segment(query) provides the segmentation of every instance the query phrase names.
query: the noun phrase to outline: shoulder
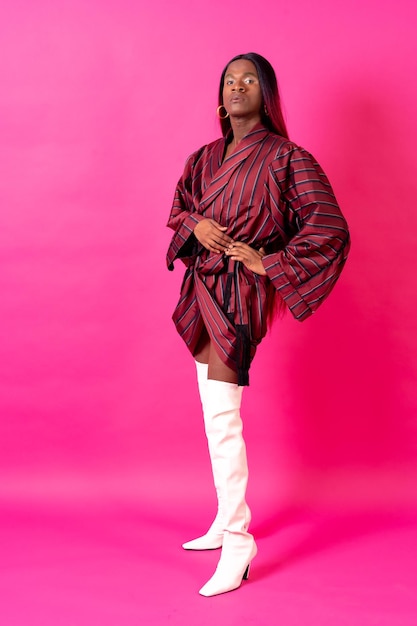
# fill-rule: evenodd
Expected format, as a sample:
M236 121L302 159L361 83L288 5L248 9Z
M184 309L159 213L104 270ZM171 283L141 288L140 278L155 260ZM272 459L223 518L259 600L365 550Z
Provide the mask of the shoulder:
M264 140L264 144L270 157L270 164L273 168L276 164L278 167L282 166L283 162L287 162L290 160L294 160L305 157L308 158L313 158L307 150L287 138L269 131Z
M269 136L271 139L271 146L273 153L274 159L279 159L283 158L292 157L293 155L297 156L301 154L310 154L303 147L288 139L279 135L275 135L271 133Z
M206 159L210 157L219 147L219 146L223 146L224 138L219 138L219 139L204 145L189 155L186 161L186 165L194 165L202 159Z
M293 169L298 169L308 167L320 167L314 156L302 146L299 145L290 140L277 136L278 140L274 149L274 153L270 168L274 171L277 171L288 168Z

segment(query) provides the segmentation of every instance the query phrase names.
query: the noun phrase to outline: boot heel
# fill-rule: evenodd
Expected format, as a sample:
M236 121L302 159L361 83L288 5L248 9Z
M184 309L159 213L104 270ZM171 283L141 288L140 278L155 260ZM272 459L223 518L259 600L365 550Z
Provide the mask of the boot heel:
M251 564L249 563L243 575L242 581L243 580L247 580L249 579L250 567Z

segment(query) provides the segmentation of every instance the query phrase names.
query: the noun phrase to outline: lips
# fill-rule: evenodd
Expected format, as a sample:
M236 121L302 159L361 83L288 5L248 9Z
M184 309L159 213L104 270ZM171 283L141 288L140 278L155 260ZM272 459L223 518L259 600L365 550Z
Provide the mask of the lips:
M231 97L230 100L231 103L238 103L243 101L243 97L241 96L235 95Z

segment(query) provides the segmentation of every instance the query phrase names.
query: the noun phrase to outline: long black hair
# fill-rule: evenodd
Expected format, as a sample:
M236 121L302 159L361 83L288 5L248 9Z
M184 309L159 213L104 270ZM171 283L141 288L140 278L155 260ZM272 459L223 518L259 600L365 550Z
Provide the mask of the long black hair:
M231 63L238 60L247 60L252 62L256 68L259 80L262 95L261 120L264 126L274 133L288 139L288 133L282 111L281 106L281 101L275 72L272 66L266 59L257 53L251 52L245 54L237 55L229 61L222 72L219 89L219 95L218 104L223 106L223 89L226 72ZM230 130L231 126L229 117L220 120L223 137Z

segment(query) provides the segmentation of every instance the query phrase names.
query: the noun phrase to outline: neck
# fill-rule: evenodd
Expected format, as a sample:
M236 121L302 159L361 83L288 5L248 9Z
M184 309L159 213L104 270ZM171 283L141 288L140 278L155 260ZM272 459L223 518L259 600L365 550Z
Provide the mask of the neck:
M255 118L249 118L251 119L240 117L231 117L230 121L233 134L233 145L236 146L243 138L246 135L261 121L259 115Z

